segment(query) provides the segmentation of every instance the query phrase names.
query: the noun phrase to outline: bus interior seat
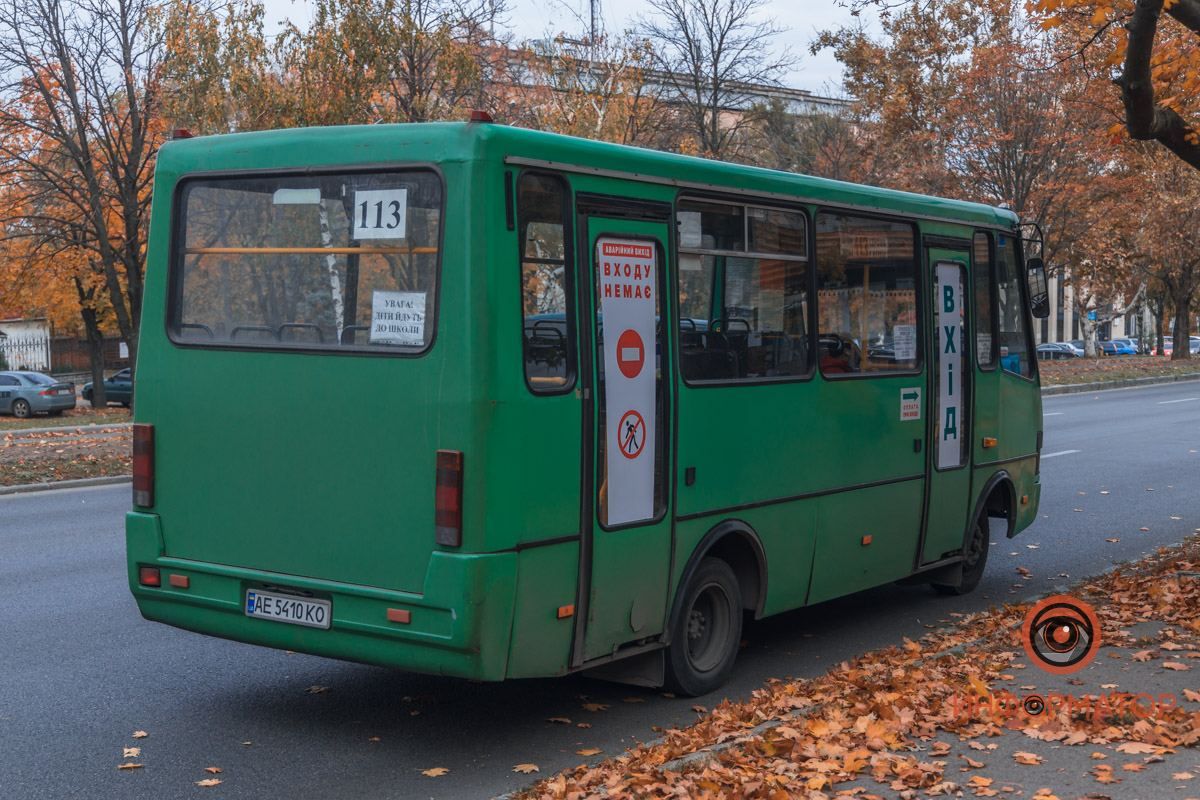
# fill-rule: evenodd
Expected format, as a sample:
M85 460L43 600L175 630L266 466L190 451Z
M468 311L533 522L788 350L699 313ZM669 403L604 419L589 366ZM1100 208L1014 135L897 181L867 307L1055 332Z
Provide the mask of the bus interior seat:
M310 332L315 334L315 340L308 340L317 343L324 343L324 337L323 333L318 325L310 323L285 323L279 326L278 337L281 341L295 342L304 340L297 339L293 332L297 333Z

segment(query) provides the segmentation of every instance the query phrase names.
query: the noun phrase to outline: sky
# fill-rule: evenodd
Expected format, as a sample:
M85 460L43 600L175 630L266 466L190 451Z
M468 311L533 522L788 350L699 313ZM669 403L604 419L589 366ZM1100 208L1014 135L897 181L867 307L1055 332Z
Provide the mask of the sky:
M798 59L796 68L781 79L788 87L808 90L818 94L840 95L841 68L828 50L814 56L807 51L811 42L820 30L851 22L850 12L829 0L764 0L764 17L773 18L779 27L788 29L778 39L780 48L788 47ZM586 20L588 16L588 0L509 0L508 27L518 39L535 39L563 32L580 30L575 14ZM601 13L608 31L619 31L631 27L638 14L646 13L647 5L643 0L601 0ZM263 0L267 14L268 27L286 17L298 22L307 20L310 12L307 0Z

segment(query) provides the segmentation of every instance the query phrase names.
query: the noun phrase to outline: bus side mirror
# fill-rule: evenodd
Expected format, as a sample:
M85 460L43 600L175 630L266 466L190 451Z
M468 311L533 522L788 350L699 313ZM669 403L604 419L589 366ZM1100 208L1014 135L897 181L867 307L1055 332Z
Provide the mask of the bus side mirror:
M1034 318L1044 319L1049 316L1049 305L1047 285L1043 259L1034 257L1027 260L1027 275L1031 312Z

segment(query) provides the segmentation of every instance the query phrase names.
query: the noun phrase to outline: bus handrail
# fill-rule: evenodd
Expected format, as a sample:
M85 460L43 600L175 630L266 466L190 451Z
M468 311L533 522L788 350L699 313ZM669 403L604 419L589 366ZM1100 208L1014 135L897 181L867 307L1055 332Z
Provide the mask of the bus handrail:
M278 337L282 341L284 331L288 329L299 329L306 330L310 329L316 332L318 343L324 343L324 336L322 331L318 325L311 323L284 323L279 326Z
M370 255L374 254L389 255L422 254L438 254L438 248L431 246L419 247L243 247L188 247L183 249L186 255L283 255L291 254L308 255Z

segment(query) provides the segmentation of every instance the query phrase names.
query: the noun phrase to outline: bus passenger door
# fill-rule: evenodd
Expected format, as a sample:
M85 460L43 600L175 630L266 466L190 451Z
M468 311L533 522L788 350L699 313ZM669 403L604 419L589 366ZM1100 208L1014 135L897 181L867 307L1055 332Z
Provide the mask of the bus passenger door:
M929 391L928 458L930 465L925 529L922 540L921 564L932 563L963 547L968 523L971 479L969 465L972 430L972 356L966 333L968 323L967 266L969 256L965 250L929 248L926 262L929 266L931 294L928 307L933 332Z
M662 633L666 621L672 532L668 484L671 435L669 409L668 328L669 305L664 299L670 209L666 204L626 202L614 207L612 198L577 194L581 248L579 263L588 267L580 282L580 321L584 362L580 367L585 389L583 535L577 615L584 625L577 625L571 665L576 666L612 655L622 646L640 644Z

